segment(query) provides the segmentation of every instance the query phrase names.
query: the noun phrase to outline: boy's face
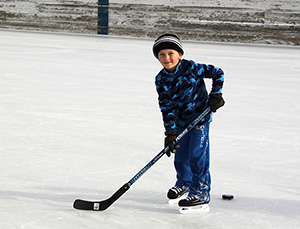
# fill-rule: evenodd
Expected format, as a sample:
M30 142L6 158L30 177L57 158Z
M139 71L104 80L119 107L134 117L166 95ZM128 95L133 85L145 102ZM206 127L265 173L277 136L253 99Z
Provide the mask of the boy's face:
M170 72L175 70L180 59L181 59L182 55L181 53L175 50L171 49L164 49L160 51L159 51L158 55L158 59L162 66Z

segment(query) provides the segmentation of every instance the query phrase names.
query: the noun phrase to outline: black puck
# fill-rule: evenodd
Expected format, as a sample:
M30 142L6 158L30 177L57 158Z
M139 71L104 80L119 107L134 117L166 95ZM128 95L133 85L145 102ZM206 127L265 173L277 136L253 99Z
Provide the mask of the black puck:
M223 194L222 197L223 200L230 200L234 199L234 196L231 194Z

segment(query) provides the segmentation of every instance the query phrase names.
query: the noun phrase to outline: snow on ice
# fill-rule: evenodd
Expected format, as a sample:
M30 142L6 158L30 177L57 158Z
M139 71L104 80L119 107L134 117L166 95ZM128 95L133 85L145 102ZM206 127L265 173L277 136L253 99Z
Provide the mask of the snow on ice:
M300 48L280 46L259 46L183 41L185 57L203 63L211 63L225 70L224 97L227 105L215 114L211 129L211 151L212 197L210 213L198 215L179 215L178 207L167 205L166 192L175 182L175 174L171 158L164 157L136 182L127 193L104 212L90 212L74 210L72 206L74 199L102 200L107 198L132 177L163 148L163 127L154 84L154 77L161 68L151 51L153 41L148 39L136 39L130 38L7 31L1 30L0 35L0 142L1 172L0 201L1 206L0 227L7 229L125 228L300 228L300 181L299 177L300 121L299 85L300 81ZM235 199L231 201L221 200L222 193L235 194ZM211 82L207 81L208 89Z

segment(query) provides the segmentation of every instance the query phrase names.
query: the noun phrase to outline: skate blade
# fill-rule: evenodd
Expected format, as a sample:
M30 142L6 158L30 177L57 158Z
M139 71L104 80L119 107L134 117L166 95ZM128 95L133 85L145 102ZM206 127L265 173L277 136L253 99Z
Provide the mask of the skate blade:
M180 213L183 214L191 214L204 213L208 213L210 210L210 208L208 204L203 204L201 205L189 207L181 207L179 210Z
M168 204L172 205L177 204L178 204L179 201L187 197L188 195L188 193L183 194L181 197L174 199L170 199L168 200Z

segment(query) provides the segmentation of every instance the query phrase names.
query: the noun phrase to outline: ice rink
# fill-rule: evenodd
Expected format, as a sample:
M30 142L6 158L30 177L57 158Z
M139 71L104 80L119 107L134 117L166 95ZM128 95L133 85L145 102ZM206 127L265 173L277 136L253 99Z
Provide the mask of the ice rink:
M71 207L76 198L91 200L102 200L107 198L128 181L163 148L164 131L153 78L162 67L152 54L153 40L103 36L94 36L8 31L0 30L0 220L0 229L65 229L94 228L109 229L130 228L135 229L196 228L215 229L226 228L230 229L265 228L280 229L300 228L300 89L300 49L295 47L257 46L183 41L185 53L184 58L221 67L225 72L225 83L223 93L226 105L215 114L211 129L211 157L212 191L211 212L207 214L189 215L179 215L178 207L167 205L166 192L176 182L172 159L165 156L135 183L128 192L104 212L77 211ZM235 200L225 201L220 198L223 193L235 194ZM211 81L207 80L207 88L211 88Z

